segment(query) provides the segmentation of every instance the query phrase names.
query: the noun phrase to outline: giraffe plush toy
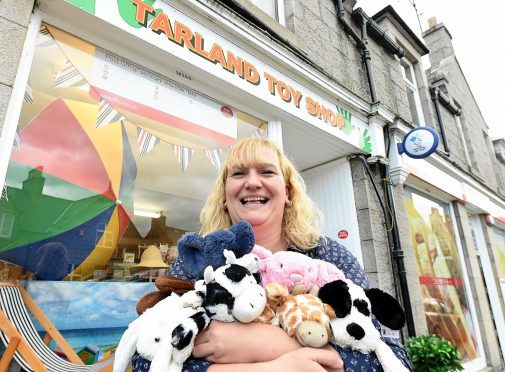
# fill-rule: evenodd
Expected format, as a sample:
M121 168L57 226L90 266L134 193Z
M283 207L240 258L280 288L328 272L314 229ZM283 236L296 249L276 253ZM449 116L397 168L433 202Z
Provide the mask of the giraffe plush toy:
M267 323L277 324L288 333L291 337L295 337L302 345L318 348L324 346L329 342L331 337L330 320L335 318L335 314L333 310L330 306L325 304L316 296L312 294L306 294L290 295L288 289L285 285L276 283L270 283L266 285L265 290L267 297L267 304L264 311L256 321Z

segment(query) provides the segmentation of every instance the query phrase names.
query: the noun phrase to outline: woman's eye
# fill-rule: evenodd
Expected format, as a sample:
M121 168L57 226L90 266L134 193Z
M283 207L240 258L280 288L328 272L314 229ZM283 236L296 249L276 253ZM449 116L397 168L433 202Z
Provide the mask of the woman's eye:
M241 176L245 175L245 172L243 171L233 171L232 174L232 176L236 177L237 176Z
M272 170L267 170L269 169L261 171L262 174L268 174L266 175L274 174L276 173Z

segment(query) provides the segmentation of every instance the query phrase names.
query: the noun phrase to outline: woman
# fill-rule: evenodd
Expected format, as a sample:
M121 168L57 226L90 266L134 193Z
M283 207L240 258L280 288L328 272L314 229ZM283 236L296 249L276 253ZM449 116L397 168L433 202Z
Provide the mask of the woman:
M370 287L367 280L355 257L342 246L330 239L321 237L318 228L318 211L306 193L304 183L300 175L281 150L270 140L259 138L248 138L240 141L231 149L213 188L202 210L200 218L202 227L200 232L204 235L216 230L229 228L235 221L246 220L251 224L255 233L256 243L274 252L288 249L304 252L311 257L325 260L334 264L351 280L364 287ZM363 370L372 371L381 369L375 355L364 355L346 350L337 351L329 345L324 349L302 348L300 344L279 328L264 324L221 323L213 320L209 327L197 337L193 353L195 359L187 363L186 370L191 371L205 370L206 366L210 372L229 371L344 371ZM171 274L184 279L191 279L177 259L171 267ZM399 345L393 344L392 349L408 364L405 352Z

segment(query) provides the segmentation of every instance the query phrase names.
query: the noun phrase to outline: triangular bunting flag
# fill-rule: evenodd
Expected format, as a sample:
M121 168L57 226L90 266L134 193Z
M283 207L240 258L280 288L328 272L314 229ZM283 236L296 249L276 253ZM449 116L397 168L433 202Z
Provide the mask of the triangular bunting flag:
M205 154L215 169L219 172L221 168L222 149L207 149L206 151L205 149Z
M18 128L16 130L15 137L13 143L13 149L20 151L20 140Z
M261 132L261 131L259 128L255 130L250 136L250 137L255 138L260 138L262 137Z
M139 128L137 128L137 142L139 146L139 148L140 156L143 157L149 153L159 142L159 138L148 132L143 129Z
M96 127L99 128L121 120L125 120L124 116L123 116L115 109L111 106L102 98L100 98L100 102L99 106L98 115L96 122Z
M30 85L31 84L27 84L25 91L24 97L24 101L28 102L29 103L33 103L33 98L32 89Z
M172 145L174 150L174 152L180 165L182 171L185 172L193 155L194 149L188 148L182 146L176 145Z
M87 83L80 73L68 59L65 64L61 70L56 75L55 80L53 86L58 88L73 87L79 87Z
M45 25L42 25L39 31L39 32L36 43L38 47L46 47L54 44L55 42L48 29Z
M2 189L1 195L0 199L4 199L8 201L7 186L8 185L4 185Z

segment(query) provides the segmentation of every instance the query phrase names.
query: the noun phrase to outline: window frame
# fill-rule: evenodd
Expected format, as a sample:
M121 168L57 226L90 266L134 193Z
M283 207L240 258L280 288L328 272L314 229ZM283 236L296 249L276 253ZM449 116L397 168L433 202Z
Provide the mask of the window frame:
M263 3L265 0L250 0L252 4L253 4L267 14L277 21L283 26L286 26L285 11L285 9L284 0L266 0L268 2L274 1L274 6L273 6L275 14L271 14L271 13Z
M424 122L424 114L419 93L419 89L416 78L414 64L406 58L401 58L400 60L402 77L405 84L406 89L412 93L414 99L414 103L415 107L411 107L409 100L409 106L410 110L415 112L417 119L418 123L415 122L414 118L412 118L412 124L419 126L427 126ZM407 69L412 77L412 81L406 75L406 71Z

